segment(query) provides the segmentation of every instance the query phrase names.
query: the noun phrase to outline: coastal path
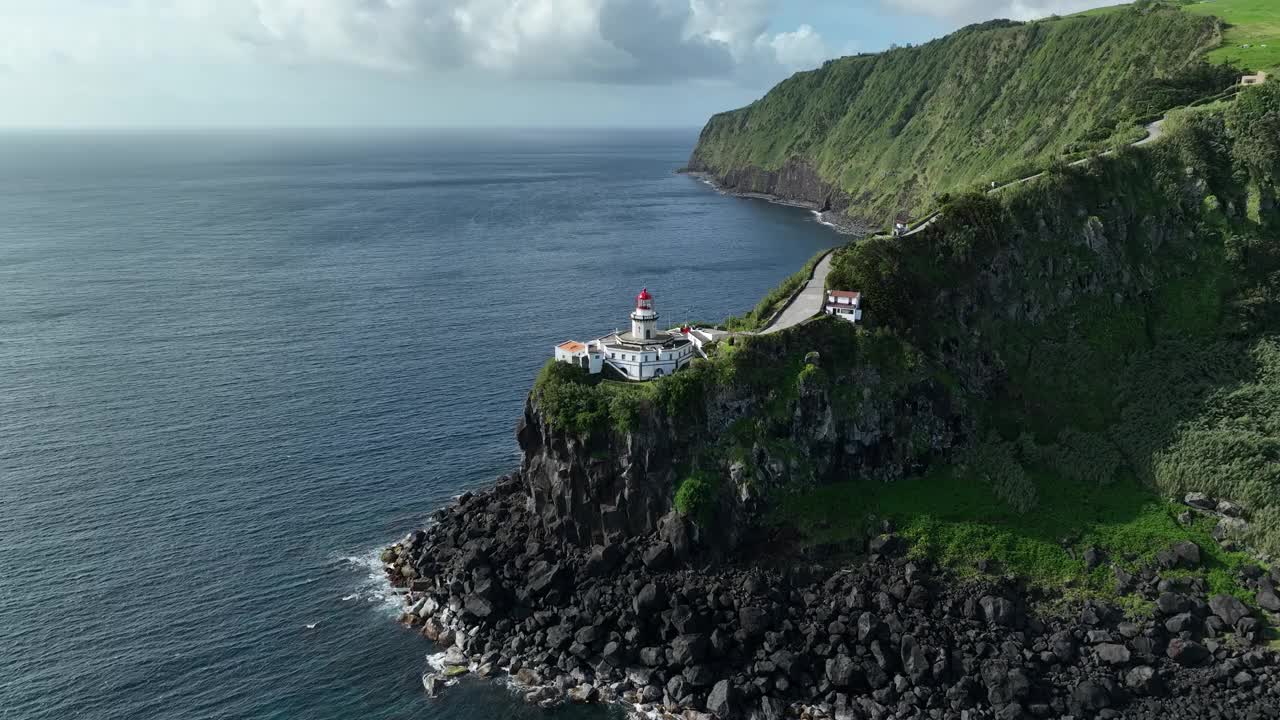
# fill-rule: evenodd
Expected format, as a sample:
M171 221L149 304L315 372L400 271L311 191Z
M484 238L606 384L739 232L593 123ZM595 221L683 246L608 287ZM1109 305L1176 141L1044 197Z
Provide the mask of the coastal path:
M784 309L758 334L771 334L797 325L819 314L826 299L825 283L831 268L831 262L834 255L834 250L828 252L816 265L812 276L800 292L795 295Z

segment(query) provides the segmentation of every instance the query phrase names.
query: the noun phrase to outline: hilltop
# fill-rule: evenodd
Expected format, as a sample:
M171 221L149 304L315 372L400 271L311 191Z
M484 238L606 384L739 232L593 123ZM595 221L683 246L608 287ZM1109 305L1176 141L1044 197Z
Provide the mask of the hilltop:
M717 115L708 122L691 157L690 169L711 175L729 189L770 194L832 210L870 227L886 227L894 217L923 215L952 193L1026 176L1060 158L1084 157L1141 138L1141 123L1172 108L1224 90L1238 78L1238 70L1209 63L1205 57L1223 44L1224 28L1219 19L1188 13L1168 5L1144 3L1105 13L1024 23L998 21L972 26L927 44L831 61L818 70L796 74L747 107Z

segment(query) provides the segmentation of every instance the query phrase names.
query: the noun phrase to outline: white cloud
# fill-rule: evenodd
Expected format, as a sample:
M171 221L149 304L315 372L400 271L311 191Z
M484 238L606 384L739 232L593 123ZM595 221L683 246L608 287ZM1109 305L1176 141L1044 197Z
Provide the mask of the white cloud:
M910 14L925 15L953 21L968 22L999 18L1024 21L1036 19L1055 14L1069 14L1093 8L1117 4L1119 0L881 0L884 4Z
M831 55L819 34L806 24L790 32L771 32L772 0L115 0L47 0L41 4L22 4L20 9L0 8L0 63L18 68L35 63L233 59L294 64L333 63L402 72L476 70L512 77L620 83L666 83L691 78L759 80L763 69L772 81L791 71L816 65Z

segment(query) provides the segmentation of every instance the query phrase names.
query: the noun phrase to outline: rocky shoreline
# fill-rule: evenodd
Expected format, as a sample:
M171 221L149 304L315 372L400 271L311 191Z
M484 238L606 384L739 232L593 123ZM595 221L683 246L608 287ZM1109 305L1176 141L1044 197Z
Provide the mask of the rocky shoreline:
M828 205L801 198L789 198L766 192L741 190L728 185L713 173L708 171L683 168L677 172L702 181L722 193L735 197L760 200L780 205L805 209L814 213L821 223L829 226L841 234L864 237L878 232L884 228L875 227L851 217L841 210L833 209Z
M769 567L764 555L745 565L718 564L698 569L691 528L672 514L653 533L582 548L545 531L520 473L434 514L432 527L412 533L381 554L389 581L405 593L404 620L445 651L423 684L434 695L456 674L505 675L534 703L548 708L567 702L626 704L649 716L709 720L975 718L1280 718L1280 653L1265 646L1263 619L1235 597L1211 594L1204 581L1178 575L1200 563L1199 547L1183 542L1161 553L1155 565L1134 576L1116 568L1116 583L1154 604L1152 617L1130 621L1115 607L1090 601L1040 614L1045 598L1006 577L964 582L909 555L907 546L886 527L857 562ZM1242 580L1263 607L1276 606L1280 572L1245 567Z

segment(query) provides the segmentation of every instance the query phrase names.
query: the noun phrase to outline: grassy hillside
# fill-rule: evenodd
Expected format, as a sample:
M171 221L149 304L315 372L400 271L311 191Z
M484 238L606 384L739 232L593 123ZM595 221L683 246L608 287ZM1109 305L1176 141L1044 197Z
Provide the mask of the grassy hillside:
M1145 493L1175 498L1196 490L1235 500L1254 511L1248 541L1271 552L1280 552L1280 218L1275 195L1280 176L1280 85L1246 91L1235 104L1184 111L1172 116L1165 141L1074 169L1063 169L1002 197L972 196L952 202L938 226L911 238L860 241L837 256L829 283L863 289L870 319L899 334L951 373L955 390L972 398L979 417L974 444L958 464L936 467L917 486L935 488L950 500L890 488L876 493L827 487L817 499L801 496L791 501L790 516L822 537L856 532L836 495L870 499L863 508L895 516L944 556L995 556L1041 580L1066 572L1084 585L1100 581L1079 574L1078 550L1096 544L1120 556L1142 555L1177 530L1171 507ZM1224 569L1238 560L1224 555L1214 562Z
M1056 19L1024 24L999 21L971 27L921 46L831 61L818 70L795 75L746 108L714 116L703 131L690 165L728 179L750 170L775 171L798 164L849 196L850 214L881 223L900 213L920 214L934 207L939 195L1028 174L1063 154L1103 149L1122 139L1131 139L1138 121L1224 88L1233 81L1233 72L1203 63L1202 55L1221 44L1219 21L1164 6L1145 5L1103 15Z
M1203 16L1216 16L1229 24L1223 34L1223 45L1209 53L1208 58L1213 62L1232 63L1243 68L1280 72L1280 4L1272 0L1207 0L1203 2L1192 2L1184 7L1187 12Z

